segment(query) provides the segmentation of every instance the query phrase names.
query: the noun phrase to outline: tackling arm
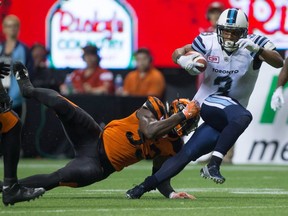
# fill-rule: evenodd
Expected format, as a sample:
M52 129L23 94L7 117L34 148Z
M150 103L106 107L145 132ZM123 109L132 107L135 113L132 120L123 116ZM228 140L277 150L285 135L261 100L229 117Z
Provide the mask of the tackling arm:
M143 107L137 112L137 116L139 119L139 129L144 135L147 139L151 139L159 137L167 134L178 124L184 120L185 120L185 117L179 113L175 114L168 118L160 121L158 121L151 111Z
M144 106L140 108L137 112L137 116L139 120L139 129L147 139L153 139L166 135L177 125L183 121L196 117L199 113L200 109L199 105L197 101L190 101L183 110L170 116L169 118L161 120L157 120L153 113L147 108L144 107Z

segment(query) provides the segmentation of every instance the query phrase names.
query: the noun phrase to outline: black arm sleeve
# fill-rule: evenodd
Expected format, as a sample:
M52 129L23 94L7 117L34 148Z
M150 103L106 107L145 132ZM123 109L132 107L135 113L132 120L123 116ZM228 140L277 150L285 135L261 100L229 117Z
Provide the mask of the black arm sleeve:
M170 179L168 179L166 180L157 186L158 191L167 198L169 198L170 193L175 191L174 190L172 186L171 187ZM154 157L153 162L152 175L156 173L161 167L164 162L169 158L167 157L159 156L155 158Z

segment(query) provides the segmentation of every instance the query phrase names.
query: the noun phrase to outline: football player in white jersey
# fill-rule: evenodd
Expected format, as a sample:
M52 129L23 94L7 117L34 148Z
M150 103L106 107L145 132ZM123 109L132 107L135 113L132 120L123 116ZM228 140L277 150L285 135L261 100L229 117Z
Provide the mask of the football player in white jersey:
M140 198L146 192L151 190L166 179L176 175L191 161L198 159L201 156L213 151L210 161L200 172L202 177L209 178L218 183L223 183L225 179L220 172L220 167L223 157L248 126L252 119L252 115L246 108L251 94L256 82L261 64L264 61L274 67L279 68L283 66L283 60L279 53L275 50L274 44L265 37L258 35L247 35L248 29L248 19L245 13L237 9L231 8L223 11L218 20L216 33L203 33L196 37L192 43L184 46L175 50L172 55L173 61L193 75L198 75L200 72L197 67L203 67L203 65L192 60L198 55L184 55L188 52L192 50L199 52L205 56L208 62L204 80L194 98L201 104L201 116L204 122L194 133L181 151L164 163L159 171L150 177L146 178L144 182L127 191L130 198Z
M194 98L202 105L202 117L204 121L215 129L220 132L218 140L209 163L200 172L203 177L211 179L218 183L222 183L226 180L219 172L220 165L224 156L248 126L252 119L252 115L246 108L257 79L260 67L263 60L272 66L279 68L283 65L283 60L279 53L275 51L276 47L268 38L258 35L247 35L248 29L248 20L246 14L240 10L234 9L227 9L221 15L217 23L217 33L208 34L202 34L195 38L192 44L176 50L173 54L174 60L183 67L193 74L199 74L198 69L190 65L187 56L181 56L187 51L192 49L201 53L205 56L208 62L208 66L205 72L205 78Z
M283 105L285 101L284 99L283 90L284 85L288 82L288 58L286 58L284 64L284 65L279 74L278 78L277 87L272 96L270 106L271 104L271 108L275 111L279 110Z

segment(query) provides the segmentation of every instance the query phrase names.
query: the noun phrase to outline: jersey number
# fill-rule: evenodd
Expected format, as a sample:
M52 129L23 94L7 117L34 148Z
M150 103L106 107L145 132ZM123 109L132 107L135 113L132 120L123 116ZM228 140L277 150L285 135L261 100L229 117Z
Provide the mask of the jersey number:
M126 131L126 136L130 143L135 146L141 146L139 145L144 144L143 139L143 135L139 130L138 133L140 138L139 140L135 140L132 132L128 131L127 133ZM153 144L150 144L150 150L153 151L154 151L154 153L153 157L160 154L160 149L155 146L157 145ZM140 148L137 148L135 154L136 157L140 159L142 159L142 155L141 152L142 152ZM149 155L145 155L145 158L148 159L152 159L151 155L147 154Z
M227 96L231 88L232 84L232 80L230 76L225 76L223 77L217 77L214 81L214 85L215 85L219 86L217 92L222 94L223 95Z

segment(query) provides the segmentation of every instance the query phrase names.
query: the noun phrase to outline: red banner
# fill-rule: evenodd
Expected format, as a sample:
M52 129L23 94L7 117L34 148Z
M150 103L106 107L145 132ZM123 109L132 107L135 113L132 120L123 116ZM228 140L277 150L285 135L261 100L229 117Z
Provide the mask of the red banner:
M159 67L176 67L171 58L172 51L176 48L192 42L193 38L198 35L201 28L206 28L210 25L206 17L206 10L209 4L214 1L208 0L202 0L201 3L197 0L147 0L143 1L133 0L119 0L118 3L124 5L127 3L135 13L131 20L135 19L136 29L136 35L133 39L135 44L130 45L135 49L141 47L145 47L150 48L154 57L155 65ZM267 35L279 48L284 49L288 48L288 41L287 37L288 29L288 1L272 0L260 1L254 0L248 1L226 0L221 2L227 7L235 7L243 9L248 15L250 24L249 28L250 32ZM36 42L38 42L49 45L49 18L52 6L58 3L72 2L77 0L64 0L60 1L50 0L41 1L37 0L31 0L27 1L19 0L5 0L1 7L2 16L8 13L16 14L21 19L21 25L20 40L24 42L29 46ZM5 2L8 2L4 8ZM117 54L121 56L122 52ZM104 5L106 1L102 1Z

